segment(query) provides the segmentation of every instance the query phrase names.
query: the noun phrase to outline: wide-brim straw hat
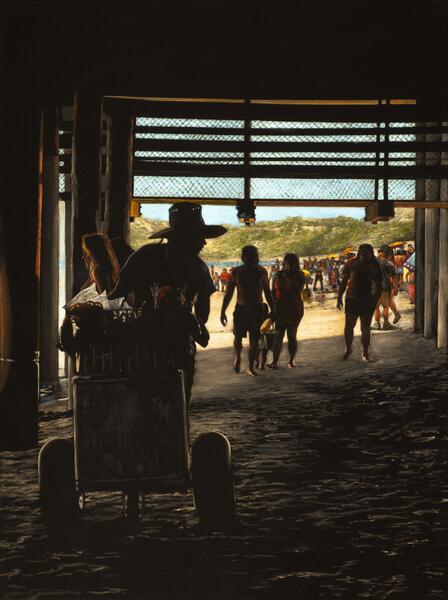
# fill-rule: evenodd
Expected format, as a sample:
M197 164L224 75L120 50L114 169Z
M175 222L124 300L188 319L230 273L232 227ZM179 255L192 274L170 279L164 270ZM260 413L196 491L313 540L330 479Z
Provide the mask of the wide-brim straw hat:
M176 234L188 235L192 237L216 238L226 233L227 229L220 225L207 225L202 216L202 205L191 202L179 202L170 207L169 212L169 221L170 227L164 229L154 233L149 236L150 239L168 238Z

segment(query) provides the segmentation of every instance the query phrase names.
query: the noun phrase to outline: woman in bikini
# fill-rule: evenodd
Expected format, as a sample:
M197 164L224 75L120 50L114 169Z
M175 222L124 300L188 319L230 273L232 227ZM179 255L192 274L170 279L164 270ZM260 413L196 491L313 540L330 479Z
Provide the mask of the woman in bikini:
M283 268L276 274L273 287L277 310L276 326L278 333L274 341L273 354L273 360L271 364L266 366L273 368L277 368L285 332L287 335L288 342L289 360L288 365L290 369L296 367L295 358L297 351L297 329L303 317L304 311L304 307L302 297L302 291L305 285L305 275L300 269L299 257L296 254L290 253L285 255L283 262Z

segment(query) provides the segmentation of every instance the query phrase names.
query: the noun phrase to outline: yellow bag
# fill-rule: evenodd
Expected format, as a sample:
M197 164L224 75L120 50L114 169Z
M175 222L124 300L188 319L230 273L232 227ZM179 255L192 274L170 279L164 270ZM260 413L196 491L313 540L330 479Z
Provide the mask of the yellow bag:
M270 328L271 328L272 324L272 320L271 318L267 318L262 324L260 328L260 333L263 334L267 333Z

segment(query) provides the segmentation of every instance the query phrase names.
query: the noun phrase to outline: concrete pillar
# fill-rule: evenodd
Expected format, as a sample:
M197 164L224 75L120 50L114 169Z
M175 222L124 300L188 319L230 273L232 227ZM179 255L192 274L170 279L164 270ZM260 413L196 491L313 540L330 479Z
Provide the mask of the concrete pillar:
M110 117L109 128L110 144L108 144L108 156L106 174L108 181L106 187L106 208L105 212L106 234L111 238L120 237L129 243L130 231L129 217L133 188L133 170L132 166L133 160L134 119L128 115L112 114Z
M46 108L44 112L43 153L43 181L42 231L41 262L40 302L39 310L40 314L39 334L40 344L40 375L42 380L49 381L58 379L58 350L56 346L58 335L59 265L59 148L58 117L56 108Z

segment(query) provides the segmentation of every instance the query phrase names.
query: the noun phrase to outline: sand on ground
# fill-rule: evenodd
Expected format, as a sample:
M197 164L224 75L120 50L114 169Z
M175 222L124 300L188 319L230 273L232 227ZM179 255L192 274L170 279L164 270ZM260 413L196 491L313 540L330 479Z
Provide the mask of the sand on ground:
M84 518L75 528L55 529L43 520L37 498L37 450L1 453L0 572L4 597L12 600L92 598L143 600L148 598L171 599L276 600L298 598L399 600L446 599L447 507L448 500L447 461L448 440L446 391L448 382L447 352L437 351L433 342L413 333L412 309L403 293L398 300L403 317L396 331L373 332L373 353L377 361L366 365L361 362L359 336L355 337L354 354L347 363L340 360L345 346L342 339L343 315L334 308L334 298L308 308L299 331L298 369L285 369L287 357L283 353L278 371L265 371L255 378L232 371L231 334L217 324L222 296L214 294L210 323L212 334L209 348L199 351L191 417L191 441L205 431L222 431L231 442L237 502L236 520L224 527L200 527L190 494L149 494L140 532L130 533L120 519L121 494L105 492L88 494ZM41 414L40 439L73 433L71 415L55 410Z

